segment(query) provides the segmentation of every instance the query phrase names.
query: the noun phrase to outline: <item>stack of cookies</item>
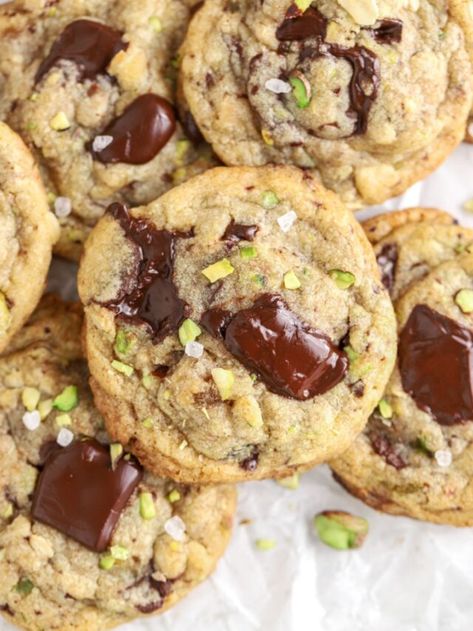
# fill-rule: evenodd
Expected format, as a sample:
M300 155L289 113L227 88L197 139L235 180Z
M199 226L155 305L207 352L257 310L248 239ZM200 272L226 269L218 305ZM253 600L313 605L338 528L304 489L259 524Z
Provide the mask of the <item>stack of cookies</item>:
M100 630L168 608L209 575L229 541L236 500L235 483L269 478L284 479L328 461L341 485L373 507L396 514L460 526L473 525L473 233L441 210L415 208L379 216L360 225L353 211L389 199L430 174L464 138L473 139L469 118L473 100L473 12L465 0L208 0L201 4L190 0L16 0L0 7L0 200L0 612L16 626L31 630ZM79 305L42 293L53 253L78 262Z

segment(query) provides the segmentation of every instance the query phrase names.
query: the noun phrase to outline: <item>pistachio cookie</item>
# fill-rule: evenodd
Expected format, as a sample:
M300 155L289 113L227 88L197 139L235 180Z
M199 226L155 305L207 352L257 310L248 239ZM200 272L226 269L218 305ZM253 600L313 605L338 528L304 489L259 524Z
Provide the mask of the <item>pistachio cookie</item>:
M78 307L47 296L30 321L15 338L0 362L0 588L0 612L15 625L30 630L76 630L100 631L138 616L162 610L172 605L210 574L228 542L236 494L232 487L186 487L153 477L116 443L110 444L88 388L88 374L79 343L82 318Z
M446 1L358 0L298 0L293 4L288 0L208 0L192 21L182 51L181 74L183 95L203 135L226 164L262 165L270 162L292 164L311 170L329 188L340 194L351 208L380 202L400 193L435 169L462 139L472 98L473 74L464 39L463 27L470 23L467 4L461 0Z
M402 514L425 520L459 526L473 526L473 230L459 227L443 213L412 209L408 211L373 218L365 227L373 240L385 283L391 289L398 321L399 337L398 361L382 399L363 432L343 456L332 462L331 466L339 480L348 490L373 507L394 514Z
M54 0L20 0L0 6L0 112L36 152L51 194L51 200L62 227L58 252L68 257L78 258L87 233L113 200L136 204L146 203L192 173L205 169L211 160L204 147L196 149L186 137L173 109L175 64L173 60L184 34L191 12L190 3L183 0L140 0L134 3L127 0Z
M395 327L391 304L380 282L373 253L358 223L335 195L327 191L308 174L292 167L220 168L205 173L176 188L148 206L132 210L114 203L88 239L79 273L79 290L86 312L85 340L95 400L113 437L121 441L153 471L186 482L234 481L283 476L319 463L343 451L364 426L390 375L395 354Z
M43 290L51 258L53 246L57 239L59 231L57 221L49 209L45 191L32 156L20 138L8 127L0 121L0 353L4 349L10 339L23 324L37 305Z

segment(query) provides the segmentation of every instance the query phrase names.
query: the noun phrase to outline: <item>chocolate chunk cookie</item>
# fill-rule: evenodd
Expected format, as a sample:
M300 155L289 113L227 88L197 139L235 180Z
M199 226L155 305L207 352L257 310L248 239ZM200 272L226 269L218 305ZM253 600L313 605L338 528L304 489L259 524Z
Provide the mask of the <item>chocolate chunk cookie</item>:
M29 322L14 339L0 361L0 597L0 613L17 626L31 630L102 630L141 615L162 611L176 602L211 572L228 542L235 500L233 487L190 488L152 477L117 443L110 444L88 388L88 371L80 347L81 310L77 307L46 296Z
M456 526L471 526L473 522L473 374L473 230L456 226L442 213L414 209L395 214L389 231L390 215L376 217L364 226L373 239L385 283L391 290L397 315L399 335L398 361L384 394L364 431L343 456L330 463L336 475L345 487L370 505L383 511Z
M0 352L4 349L10 339L27 319L40 299L51 258L52 248L58 237L59 230L56 219L49 210L45 191L32 156L20 138L4 124L0 122Z
M143 0L138 3L89 0L40 0L33 2L20 0L0 6L0 114L17 130L36 153L50 192L51 202L62 228L57 251L66 257L78 258L83 243L90 229L112 201L120 201L136 205L150 201L173 185L202 170L213 160L205 146L194 147L177 120L174 105L175 56L191 15L191 3L184 0Z
M113 204L88 239L79 274L79 291L86 310L85 338L95 400L112 435L130 449L153 471L186 482L231 481L283 476L315 465L344 450L362 428L382 392L392 368L395 351L395 328L391 304L380 282L373 253L358 223L340 201L306 173L291 167L213 169L176 188L148 206L131 210L122 204Z
M471 102L473 74L463 31L472 26L466 2L379 0L302 1L291 4L290 0L268 0L258 3L247 0L209 0L192 21L182 51L181 75L183 95L202 133L226 164L262 165L269 162L293 164L310 170L329 188L339 193L351 208L381 202L404 191L410 185L433 171L462 139Z

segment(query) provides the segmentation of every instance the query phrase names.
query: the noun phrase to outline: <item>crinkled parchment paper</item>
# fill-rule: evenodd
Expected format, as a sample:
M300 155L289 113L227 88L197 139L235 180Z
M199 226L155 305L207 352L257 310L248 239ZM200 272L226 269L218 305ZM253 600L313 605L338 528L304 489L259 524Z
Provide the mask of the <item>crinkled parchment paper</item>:
M124 631L470 631L473 627L473 534L471 530L437 526L377 513L353 498L334 482L327 467L321 467L303 476L298 490L287 490L270 481L240 485L240 498L233 539L215 574L175 607L164 615L137 621L122 627ZM384 205L389 209L420 205L442 208L451 212L465 225L473 226L473 216L462 211L463 202L473 198L473 147L463 145L454 153L443 167L421 184L416 185L401 197ZM367 517L371 530L362 549L351 551L335 551L323 545L314 535L312 520L315 513L327 509L342 509ZM73 287L73 265L55 262L49 286L55 290ZM276 547L264 552L255 548L255 539L275 539ZM366 211L360 216L365 217L380 212L379 208ZM0 622L0 631L12 628L4 622Z

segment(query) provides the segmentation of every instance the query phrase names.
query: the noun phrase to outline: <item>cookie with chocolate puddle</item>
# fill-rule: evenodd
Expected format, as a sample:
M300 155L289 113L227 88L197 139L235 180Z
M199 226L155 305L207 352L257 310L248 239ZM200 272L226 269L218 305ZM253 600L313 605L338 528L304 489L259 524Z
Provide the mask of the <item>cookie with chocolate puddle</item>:
M385 283L390 289L397 314L399 337L398 361L382 398L364 431L342 457L330 464L344 486L367 503L381 510L435 522L470 527L473 523L472 456L473 424L473 230L456 225L444 212L418 208L376 217L365 223L364 227L373 242Z
M181 106L192 114L202 134L227 165L292 164L309 170L329 188L339 193L352 209L378 203L399 194L434 170L463 138L471 100L473 80L469 55L471 51L471 20L466 4L458 0L447 4L421 0L415 6L398 2L333 2L318 0L308 3L293 3L289 0L266 0L262 2L209 0L192 21L182 48L180 81L184 102Z
M235 503L235 489L229 486L191 488L150 475L119 443L111 443L88 386L88 370L80 348L82 313L78 305L67 304L49 296L44 298L30 320L12 342L0 362L0 612L11 622L27 630L51 629L84 629L100 631L143 615L161 612L170 607L210 574L229 540Z
M395 354L395 327L391 304L379 277L373 252L358 223L335 195L327 191L308 174L290 167L218 168L192 179L147 206L133 209L114 203L91 234L79 272L79 289L86 313L85 340L95 400L112 435L128 447L151 471L185 482L216 482L282 477L317 464L345 450L364 426L388 379ZM143 425L143 419L151 419L150 427Z
M97 2L89 0L79 3L61 0L53 5L46 0L33 3L14 2L0 5L0 81L2 86L0 113L34 150L50 193L50 203L61 223L61 235L56 251L69 258L78 259L87 234L111 202L119 201L135 205L148 202L174 185L217 162L203 142L197 146L184 130L175 111L175 93L176 55L191 16L193 1L173 0L163 3L148 3L138 8L126 0Z

